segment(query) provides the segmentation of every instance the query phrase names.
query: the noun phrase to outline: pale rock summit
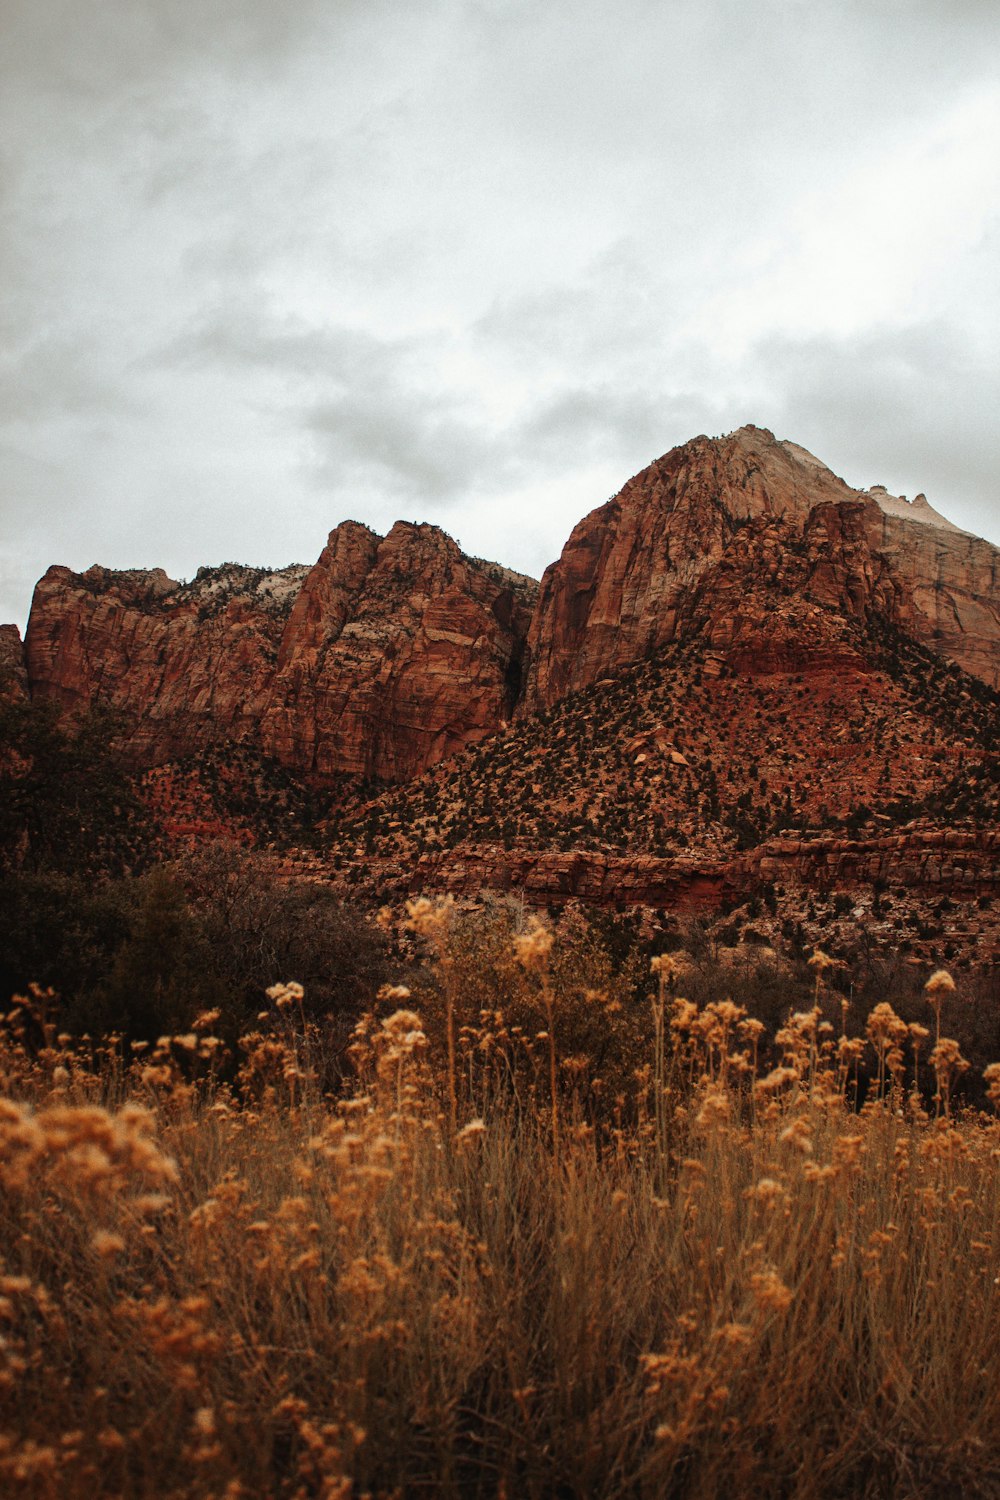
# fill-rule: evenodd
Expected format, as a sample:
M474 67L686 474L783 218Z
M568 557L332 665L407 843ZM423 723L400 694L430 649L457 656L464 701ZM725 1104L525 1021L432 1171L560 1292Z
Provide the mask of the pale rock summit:
M923 493L918 494L911 502L904 496L893 496L883 484L875 484L860 492L871 497L885 514L926 525L932 525L963 535L973 535L964 531L932 507ZM799 466L843 484L823 462L805 448L789 440L781 440L778 446ZM744 432L757 429L740 429Z
M884 485L874 485L864 492L872 497L885 514L904 520L935 526L960 535L969 536L974 535L964 531L949 520L932 507L923 493L918 494L911 503L906 496L892 496Z

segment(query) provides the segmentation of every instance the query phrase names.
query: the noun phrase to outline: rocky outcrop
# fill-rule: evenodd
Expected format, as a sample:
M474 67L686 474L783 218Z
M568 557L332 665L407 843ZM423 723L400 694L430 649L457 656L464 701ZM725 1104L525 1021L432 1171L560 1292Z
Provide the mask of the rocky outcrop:
M32 698L53 701L69 712L81 712L98 702L122 714L130 749L137 759L155 761L218 740L244 740L254 735L273 677L289 590L301 581L287 571L275 574L235 567L202 570L192 584L181 586L159 569L115 571L95 566L79 575L64 567L51 567L36 587L24 646Z
M495 731L512 714L534 589L531 581L465 557L455 542L436 527L398 522L383 540L352 522L338 528L306 580L292 610L279 652L278 668L261 727L261 746L284 763L325 776L338 771L376 779L404 779Z
M608 676L686 634L701 634L743 668L762 670L857 657L846 625L877 611L994 686L1000 681L1000 551L950 526L920 498L911 505L880 490L854 491L806 451L752 426L719 439L698 438L672 451L628 482L619 495L578 523L557 562L545 571L529 638L526 714Z
M19 630L15 624L2 624L0 628L0 698L21 698L27 696L27 676L24 658L24 649Z
M322 778L344 772L365 777L409 776L494 729L510 714L534 590L532 580L468 558L439 528L399 522L385 539L352 521L334 530L315 568L286 568L278 573L239 567L203 568L192 583L177 584L162 571L50 568L35 590L25 649L32 696L52 700L71 713L100 701L124 714L130 747L141 760L160 760L214 741L252 742L290 767Z
M640 904L681 913L716 910L725 902L745 900L769 883L835 890L883 883L937 896L994 897L1000 892L1000 830L948 831L928 827L855 840L832 836L774 838L745 853L713 857L695 852L674 858L589 851L513 850L471 847L421 856L408 882L412 891L439 890L473 898L485 890L517 891L534 903L558 906L575 899L594 906L623 907Z
M534 590L533 581L463 555L457 545L436 527L398 523L385 539L352 521L336 528L316 565L272 572L229 565L201 571L190 584L180 585L160 570L117 572L95 567L82 574L51 567L36 588L25 645L30 692L75 713L99 701L124 714L128 743L139 759L156 762L216 741L249 742L299 772L327 778L338 773L381 778L411 776L475 739L491 734L512 711Z

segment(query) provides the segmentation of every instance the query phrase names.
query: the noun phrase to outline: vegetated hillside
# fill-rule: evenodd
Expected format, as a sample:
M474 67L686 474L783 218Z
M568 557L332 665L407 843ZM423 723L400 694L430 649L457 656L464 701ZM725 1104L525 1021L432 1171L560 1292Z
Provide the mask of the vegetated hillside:
M932 809L936 816L991 821L997 811L994 746L1000 748L1000 696L902 635L871 629L865 640L866 656L855 668L757 674L733 671L695 641L673 645L618 677L579 692L406 785L383 792L335 827L332 853L406 860L429 850L455 848L467 841L670 854L693 849L708 853L749 848L778 832L898 827Z
M123 873L143 866L156 856L159 831L140 798L135 778L111 745L120 726L115 716L94 708L70 725L60 722L51 704L33 704L25 695L0 696L0 871L31 873L41 871L88 876Z
M93 708L70 720L59 718L49 702L33 703L23 695L0 699L0 871L97 876L136 874L185 849L216 840L256 848L310 845L318 819L328 814L338 789L318 791L248 745L213 746L141 773L122 751L122 716Z
M958 895L977 898L977 937L995 945L990 899L998 868L995 836L1000 830L1000 699L995 692L884 622L839 623L844 642L853 648L855 664L759 674L734 670L699 641L678 642L612 679L583 690L407 785L384 792L332 822L328 862L340 882L384 896L434 885L473 895L478 886L527 884L536 901L595 896L591 871L601 868L603 902L679 905L632 884L636 872L714 876L693 904L718 910L766 890L777 920L774 884L824 890L864 885L881 911L902 895L925 927L928 905ZM913 870L913 854L939 845L953 856ZM779 915L804 915L798 896Z
M217 840L255 848L309 846L315 841L317 824L342 795L352 795L357 780L344 777L341 787L319 789L246 744L227 747L213 746L151 768L138 779L138 794L154 820L167 853Z

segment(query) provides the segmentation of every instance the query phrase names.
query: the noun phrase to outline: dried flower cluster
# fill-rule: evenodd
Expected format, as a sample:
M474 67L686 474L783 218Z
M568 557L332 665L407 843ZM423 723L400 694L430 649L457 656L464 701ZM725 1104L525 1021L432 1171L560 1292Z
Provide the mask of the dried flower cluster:
M570 993L555 933L532 922L506 955L523 982L523 1020L490 1008L467 1020L449 909L415 902L409 919L435 952L436 980L416 1004L406 986L388 986L352 1036L353 1082L334 1096L318 1084L318 1036L294 981L274 986L258 1027L229 1059L211 1011L148 1047L72 1040L51 1022L52 997L37 991L14 1004L0 1035L0 1493L50 1500L168 1496L239 1500L403 1494L809 1495L991 1493L1000 1438L1000 1236L995 1222L1000 1123L957 1107L960 1049L878 1004L859 1036L838 1035L819 1005L787 1016L762 1063L763 1026L728 997L700 1006L674 993L684 974L672 959L654 960L648 1054L629 1098L604 1099L593 1054L559 1050L575 1005L611 1037L623 1014L600 988ZM1000 1062L986 1069L987 1096L1000 1112ZM929 1001L951 989L935 975Z

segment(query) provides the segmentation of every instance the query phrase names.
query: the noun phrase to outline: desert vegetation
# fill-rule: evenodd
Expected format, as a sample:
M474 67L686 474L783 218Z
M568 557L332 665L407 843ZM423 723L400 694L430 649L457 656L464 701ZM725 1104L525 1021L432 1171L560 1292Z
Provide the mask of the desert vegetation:
M857 666L754 674L728 667L696 641L684 640L533 715L400 787L378 789L330 821L330 853L357 884L369 881L373 856L387 881L405 879L415 856L469 845L626 851L664 856L746 850L777 834L886 832L928 816L951 828L993 821L997 803L996 741L1000 700L995 692L883 623L872 622L856 634Z
M309 987L310 1009L352 1020L390 974L386 944L371 919L338 901L327 887L281 880L281 864L269 856L216 842L138 875L96 880L49 870L32 873L0 870L0 989L7 996L34 981L61 995L61 1024L75 1034L117 1032L130 1041L186 1025L195 1008L221 1007L229 1042L258 1014L262 992L276 972L295 972Z
M147 1038L85 1037L64 1029L56 997L36 986L6 1009L0 1053L0 1491L27 1497L294 1497L368 1495L888 1496L995 1495L1000 1487L1000 1243L997 1239L1000 1065L973 1070L949 1030L964 1001L947 972L931 974L905 1017L884 999L861 1013L836 986L837 971L820 951L765 1022L680 953L621 959L577 913L551 927L508 906L473 918L419 899L408 909L406 973L384 983L345 1036L296 980L272 984L240 1037L202 990L182 1023Z

